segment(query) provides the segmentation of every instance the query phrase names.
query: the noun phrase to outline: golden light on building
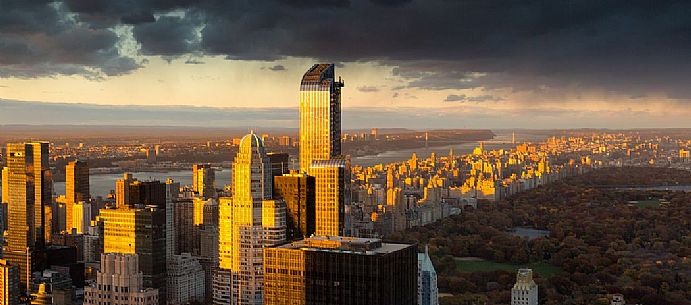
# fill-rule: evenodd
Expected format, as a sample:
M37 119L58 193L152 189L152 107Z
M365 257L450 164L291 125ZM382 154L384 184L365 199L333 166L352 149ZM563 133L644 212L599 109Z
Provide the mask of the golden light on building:
M344 82L335 79L334 64L316 64L305 73L302 79L300 89L300 147L299 158L301 171L305 173L314 159L329 159L341 154L341 90Z
M315 177L316 184L315 207L315 235L334 236L344 235L345 219L345 206L350 204L350 160L346 157L340 157L330 160L313 160L309 170L309 174Z

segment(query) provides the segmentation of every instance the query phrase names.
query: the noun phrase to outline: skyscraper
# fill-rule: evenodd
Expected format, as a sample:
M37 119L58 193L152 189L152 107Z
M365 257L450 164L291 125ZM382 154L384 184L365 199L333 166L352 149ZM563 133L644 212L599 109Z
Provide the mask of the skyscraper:
M18 305L20 296L20 280L19 267L16 265L11 263L4 259L0 259L0 305Z
M66 200L65 213L66 231L71 232L72 228L76 228L76 224L73 224L73 208L74 204L84 201L88 201L90 196L89 171L88 164L84 161L77 160L68 163L66 167L65 185L66 189Z
M31 142L27 143L10 143L7 147L7 167L8 203L7 250L4 254L5 259L18 265L20 270L20 277L22 290L28 290L31 272L42 269L45 260L44 255L45 251L45 231L44 226L45 222L44 207L50 207L52 199L52 181L49 166L49 144L45 142Z
M316 184L315 207L315 235L336 236L344 235L345 223L345 206L350 204L351 193L350 188L350 160L346 157L340 157L329 160L313 160L309 170L309 174L315 177Z
M335 79L334 64L314 64L304 75L301 82L300 91L300 142L299 153L300 171L306 172L314 159L328 159L341 154L341 89L344 85L340 79Z
M538 305L538 289L537 285L534 281L532 275L532 269L519 269L517 272L517 278L516 282L511 291L511 305Z
M215 172L213 168L208 164L193 164L193 191L197 193L200 197L205 198L210 198L214 197L215 193Z
M418 253L418 305L439 305L438 296L437 275L426 246L425 253Z
M342 237L318 236L270 248L264 250L265 289L264 294L264 305L328 305L332 304L371 305L412 305L417 303L417 270L416 247L412 245L383 243L377 239Z
M272 192L270 163L266 155L263 142L259 137L252 133L242 138L237 155L233 163L233 198L220 198L219 209L219 271L214 281L214 304L262 304L263 278L262 264L264 247L282 242L285 238L285 207L282 201L270 200ZM230 283L231 289L223 284Z
M286 206L287 228L287 235L288 241L310 236L315 233L315 187L315 178L304 173L294 174L288 174L274 177L274 186L273 188L274 198L284 200Z
M104 229L104 253L113 253L137 254L140 269L143 273L143 282L146 287L158 288L158 300L161 305L165 305L167 293L166 286L166 272L167 252L171 249L167 249L167 241L169 237L167 233L167 191L166 184L156 181L140 181L133 179L131 175L125 174L124 179L118 180L117 185L118 190L116 196L120 195L125 198L115 198L118 205L116 209L100 209L99 218L103 221Z
M159 294L158 290L144 285L144 278L143 274L139 269L138 255L128 254L105 253L101 255L101 265L100 269L97 273L96 283L91 286L84 288L84 305L100 305L104 304L119 305L155 305L159 304L158 298Z

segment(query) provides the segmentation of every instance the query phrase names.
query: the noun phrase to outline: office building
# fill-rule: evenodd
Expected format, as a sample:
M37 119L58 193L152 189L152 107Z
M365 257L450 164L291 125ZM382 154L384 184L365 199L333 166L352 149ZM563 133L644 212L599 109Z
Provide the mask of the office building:
M267 156L271 165L271 173L272 177L281 176L281 175L289 173L290 162L289 153L267 153Z
M172 257L173 254L175 254L176 244L175 235L176 237L177 228L174 223L175 209L175 205L179 199L180 187L180 183L176 182L171 179L167 179L165 183L165 198L166 220L166 257Z
M314 177L308 175L303 173L294 173L274 177L273 193L274 199L281 199L286 203L287 236L288 240L293 240L308 237L315 233L315 190L316 186Z
M341 89L344 85L340 78L335 80L335 66L331 64L315 64L303 76L300 88L300 132L299 139L300 143L299 154L300 172L307 172L313 160L320 160L330 159L341 154Z
M71 225L73 230L78 234L83 234L87 231L89 226L91 222L92 208L92 204L89 202L80 201L72 205L73 212L72 213L72 218Z
M29 285L31 272L42 270L45 262L45 207L50 208L52 200L52 181L49 166L49 144L45 142L31 142L27 143L12 143L7 145L7 167L8 203L7 247L3 258L19 266L20 272L21 289L27 292Z
M271 200L272 192L270 164L265 152L263 141L253 133L242 138L237 155L233 163L233 198L220 198L219 205L219 268L214 281L214 304L262 304L263 276L262 264L264 247L282 242L285 238L285 207L282 201ZM222 285L231 282L231 289Z
M20 271L19 266L4 259L0 259L0 305L18 305L20 301Z
M437 276L436 272L426 248L424 253L417 253L418 261L418 305L439 305L438 296Z
M197 259L193 257L188 253L184 253L180 255L174 255L169 259L168 278L168 287L167 285L168 295L167 300L168 304L177 305L193 303L203 303L205 300L205 272Z
M199 196L203 198L213 198L215 195L215 170L208 164L193 164L193 178L192 183L193 191Z
M511 305L538 305L538 286L534 281L532 275L532 269L519 269L517 272L517 278L516 282L511 291Z
M415 245L383 243L378 239L318 236L270 248L264 249L264 268L265 272L264 305L302 305L306 304L315 305L346 304L359 305L411 305L417 303L417 254Z
M137 205L133 207L125 207L113 209L101 209L99 217L104 227L104 253L138 254L139 269L143 274L143 282L145 287L157 288L159 294L158 299L161 305L165 305L166 295L167 250L166 245L166 211L153 206L145 206Z
M84 305L159 305L158 297L159 293L156 288L145 287L143 279L143 274L139 269L138 256L134 254L104 253L101 257L100 269L97 273L96 283L90 286L84 288Z
M78 224L75 224L73 215L74 211L74 205L81 202L87 202L90 197L89 168L87 162L76 160L68 163L66 167L65 186L66 190L65 221L65 225L66 231L71 232L72 228L76 228Z
M315 234L325 236L337 236L345 234L345 207L350 204L351 193L350 190L350 162L348 158L342 157L338 157L330 160L313 160L309 170L308 174L315 177Z
M122 179L116 180L116 207L130 207L137 205L155 206L161 209L165 209L166 205L166 184L159 181L140 181L136 179L129 173L125 173Z

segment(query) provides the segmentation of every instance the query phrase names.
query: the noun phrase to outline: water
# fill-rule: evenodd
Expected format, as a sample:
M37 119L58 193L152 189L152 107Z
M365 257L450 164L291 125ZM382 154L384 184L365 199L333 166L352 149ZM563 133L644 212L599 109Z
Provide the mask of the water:
M523 238L527 238L530 240L540 237L549 237L551 231L547 230L541 230L529 228L519 227L514 227L513 229L508 232L512 235L517 236Z
M383 152L376 155L371 155L351 158L352 164L363 166L373 166L379 164L384 164L404 161L410 159L413 153L417 153L418 159L424 159L429 157L433 151L439 156L444 155L448 155L450 149L453 149L454 155L463 155L471 153L474 148L479 146L480 141L473 141L471 142L434 147L424 147ZM483 141L483 147L487 150L506 148L515 146L512 142L512 132L508 131L503 131L499 132L495 132L496 136L492 140ZM517 143L526 142L540 142L545 140L547 136L520 132L515 133Z
M192 172L191 168L188 170L178 170L166 172L131 172L136 179L143 180L154 180L165 181L168 177L183 185L192 185ZM105 197L110 191L115 189L116 180L121 179L124 174L92 174L90 177L90 189L92 197L101 196ZM215 176L216 178L216 187L220 188L224 185L231 183L231 169L216 170ZM59 195L65 195L65 182L54 182L54 191Z

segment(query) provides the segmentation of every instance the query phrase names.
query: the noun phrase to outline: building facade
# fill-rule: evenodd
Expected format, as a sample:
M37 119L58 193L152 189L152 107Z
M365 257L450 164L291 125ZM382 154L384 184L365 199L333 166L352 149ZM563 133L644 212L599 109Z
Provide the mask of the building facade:
M418 253L418 305L439 305L438 296L437 275L434 267L426 249L425 253Z
M315 64L303 76L300 87L300 135L299 160L301 172L307 172L313 160L328 159L341 154L341 90L344 82L335 79L335 66L331 64Z
M180 255L174 255L169 259L168 278L168 296L167 300L168 304L176 305L187 304L194 302L203 303L205 300L205 273L201 265L196 258L192 257L188 252Z
M102 209L98 217L103 221L104 231L103 239L104 245L104 253L138 254L139 269L143 274L143 283L145 287L156 288L159 294L158 299L161 305L165 305L167 293L166 288L167 265L166 251L166 218L165 209L160 209L153 206L135 208L125 207L113 209Z
M316 224L315 213L316 187L315 178L304 173L286 174L282 176L274 176L273 194L274 198L283 200L286 204L287 236L287 240L293 240L308 237L315 233L315 222Z
M45 241L46 237L45 222L45 210L50 208L52 200L52 182L49 164L49 142L31 142L27 143L11 143L7 145L7 182L3 181L3 184L7 183L8 200L7 247L3 257L19 266L20 272L21 289L27 292L30 282L30 276L32 272L42 270L45 262Z
M517 278L516 282L511 291L511 305L538 305L538 286L534 281L532 275L532 269L519 269L517 273Z
M263 141L253 133L242 138L237 155L233 163L233 198L220 198L219 207L219 267L221 271L216 275L219 291L214 291L214 304L223 304L228 301L232 304L262 304L263 294L263 247L279 243L285 240L285 207L282 201L271 200L272 192L271 166L265 152ZM227 297L227 292L220 283L227 282L230 274L231 289L230 301Z
M18 305L20 302L20 270L18 266L4 259L0 259L0 305Z
M208 164L194 164L192 169L193 173L193 179L192 184L193 190L199 197L206 198L213 198L215 195L215 172L213 168Z
M411 305L417 303L417 254L415 245L382 243L379 239L319 236L265 249L265 279L264 304L269 305L307 304L322 305L332 304L373 305Z
M66 167L65 185L66 189L65 226L66 231L71 232L73 228L77 228L79 224L74 223L74 217L72 216L74 212L73 206L78 203L88 201L90 197L89 168L87 162L76 160L68 163Z
M146 288L143 283L143 274L139 269L138 255L134 254L103 253L101 259L101 267L97 274L96 283L90 286L84 287L84 305L159 305L158 298L159 294L156 288Z
M328 160L313 160L308 174L315 177L315 234L323 236L336 236L345 235L346 220L345 217L345 207L350 204L351 195L350 188L350 160L346 157L340 157Z

